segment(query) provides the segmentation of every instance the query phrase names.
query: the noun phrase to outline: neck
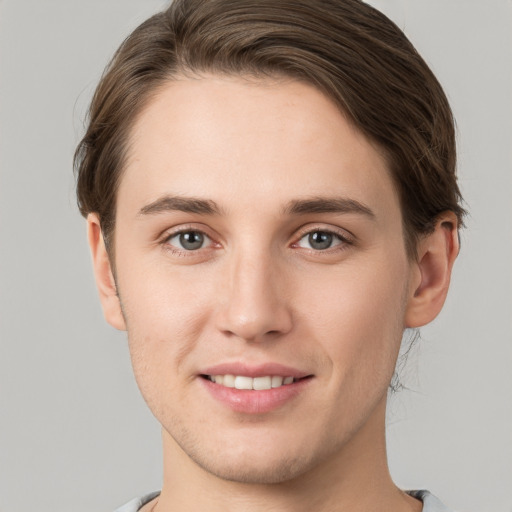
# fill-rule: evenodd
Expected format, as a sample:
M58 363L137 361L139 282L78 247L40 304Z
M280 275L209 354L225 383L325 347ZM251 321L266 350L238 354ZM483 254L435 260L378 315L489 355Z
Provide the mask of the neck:
M343 448L295 479L275 484L251 484L224 480L202 469L184 453L167 432L163 430L164 464L164 480L161 494L155 510L159 512L201 512L205 510L212 512L260 512L274 510L281 512L339 511L364 512L391 510L398 512L420 512L422 507L420 502L400 491L393 483L388 470L385 441L385 399L373 416Z

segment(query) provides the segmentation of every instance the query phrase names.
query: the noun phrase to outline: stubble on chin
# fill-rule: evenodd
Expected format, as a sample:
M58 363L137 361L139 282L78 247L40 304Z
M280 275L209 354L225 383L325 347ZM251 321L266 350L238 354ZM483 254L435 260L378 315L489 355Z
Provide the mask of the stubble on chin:
M200 433L194 434L184 427L173 422L169 429L164 427L164 435L167 439L165 444L172 444L172 449L180 452L179 457L186 457L194 469L199 469L207 475L229 482L253 485L271 485L291 483L317 466L330 457L337 448L333 440L325 453L313 450L302 451L291 454L277 454L275 450L269 449L270 455L266 457L259 456L255 458L252 446L246 445L230 446L228 441L225 446L213 443L205 443Z

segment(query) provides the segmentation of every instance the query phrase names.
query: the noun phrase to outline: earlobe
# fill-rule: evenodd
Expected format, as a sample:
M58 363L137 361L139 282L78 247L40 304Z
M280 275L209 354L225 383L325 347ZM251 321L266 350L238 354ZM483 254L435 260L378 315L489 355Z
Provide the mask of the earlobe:
M105 245L101 229L98 214L92 213L87 216L88 236L88 240L92 256L94 273L97 286L104 315L107 322L118 330L126 330L125 322L120 303L109 257Z
M433 320L440 312L447 296L453 264L459 252L459 244L457 224L457 216L452 212L445 212L438 217L434 231L423 238L418 245L418 259L415 270L419 278L412 286L406 311L405 320L405 327L413 328L422 326Z

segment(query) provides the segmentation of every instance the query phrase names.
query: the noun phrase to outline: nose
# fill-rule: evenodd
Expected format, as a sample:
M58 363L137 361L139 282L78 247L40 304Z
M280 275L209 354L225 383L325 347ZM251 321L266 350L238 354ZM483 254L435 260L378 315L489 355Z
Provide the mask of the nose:
M250 342L263 342L287 333L292 329L292 314L288 298L289 292L285 284L284 274L270 255L264 254L248 256L234 256L229 265L229 271L223 274L228 278L220 284L223 291L217 316L217 327L223 334L241 339Z

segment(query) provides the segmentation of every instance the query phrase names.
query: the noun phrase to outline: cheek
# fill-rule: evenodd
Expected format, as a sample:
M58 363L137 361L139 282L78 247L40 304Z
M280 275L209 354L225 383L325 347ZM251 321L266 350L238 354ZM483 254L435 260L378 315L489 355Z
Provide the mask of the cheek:
M212 290L212 284L205 274L193 269L174 270L170 267L162 266L126 272L121 276L119 288L123 307L129 331L138 339L142 336L151 338L152 342L171 342L176 339L180 339L192 331L200 329L207 310L205 306L211 300Z
M154 269L150 272L138 272L133 270L123 274L120 268L119 292L127 327L130 352L135 376L144 398L150 403L161 392L172 394L178 378L187 378L187 363L190 354L194 351L208 318L208 309L207 305L210 300L210 286L197 276L184 276L177 273L159 272Z
M311 307L309 317L314 323L311 330L321 333L321 341L327 354L332 361L333 371L339 373L338 378L343 379L348 372L360 381L366 379L384 381L391 377L402 336L405 307L405 264L384 264L380 266L374 262L371 266L360 266L356 269L344 269L337 274L332 273L329 280L323 279L324 286L320 287L312 281L309 286L309 302Z

